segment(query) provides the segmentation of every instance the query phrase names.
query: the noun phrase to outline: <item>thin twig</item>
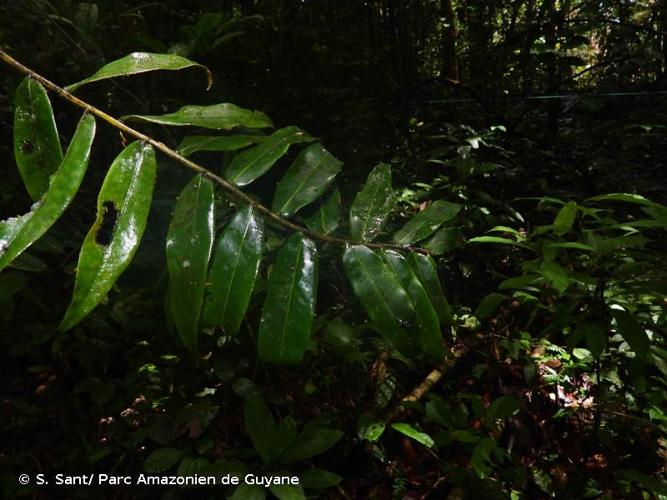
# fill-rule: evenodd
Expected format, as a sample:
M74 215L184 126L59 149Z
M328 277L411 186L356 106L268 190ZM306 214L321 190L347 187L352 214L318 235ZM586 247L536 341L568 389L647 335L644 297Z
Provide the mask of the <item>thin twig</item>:
M0 49L0 60L32 78L71 103L101 119L122 132L148 143L165 155L195 172L209 179L218 185L236 200L252 205L271 222L290 230L301 233L313 239L328 243L344 246L358 244L363 244L370 248L389 249L404 251L414 251L425 254L429 254L428 250L420 247L405 246L387 243L364 243L314 232L307 228L292 222L263 205L225 179L181 155L161 142L154 139L142 133L110 115L86 102L27 67Z

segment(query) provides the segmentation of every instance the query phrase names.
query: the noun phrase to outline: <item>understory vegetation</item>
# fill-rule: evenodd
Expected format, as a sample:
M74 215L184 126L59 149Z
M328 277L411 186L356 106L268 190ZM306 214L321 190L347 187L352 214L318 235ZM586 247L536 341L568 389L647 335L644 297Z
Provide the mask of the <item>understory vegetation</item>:
M0 3L0 366L5 379L0 392L0 488L3 498L49 498L418 499L667 498L667 239L667 121L667 6L658 1L356 0L157 1L140 4L126 1L23 0ZM56 474L107 476L103 484L57 484ZM230 484L169 484L168 477L227 477ZM164 477L148 486L137 477Z

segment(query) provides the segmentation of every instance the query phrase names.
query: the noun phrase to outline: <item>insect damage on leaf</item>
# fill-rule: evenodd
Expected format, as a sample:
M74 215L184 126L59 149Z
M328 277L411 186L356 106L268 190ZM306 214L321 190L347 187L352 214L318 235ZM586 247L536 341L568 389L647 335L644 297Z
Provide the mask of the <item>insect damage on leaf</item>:
M20 147L22 153L25 154L30 154L35 150L34 145L32 141L25 139L22 143Z
M108 246L111 242L113 233L119 212L116 207L114 201L103 201L103 209L102 222L96 234L95 240L97 244Z

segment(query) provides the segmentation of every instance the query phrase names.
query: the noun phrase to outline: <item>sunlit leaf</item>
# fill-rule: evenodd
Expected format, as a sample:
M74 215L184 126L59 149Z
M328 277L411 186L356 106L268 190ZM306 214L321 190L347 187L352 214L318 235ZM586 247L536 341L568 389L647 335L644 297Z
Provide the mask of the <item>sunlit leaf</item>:
M366 246L359 245L349 247L345 252L343 258L346 273L351 283L355 294L361 303L369 317L379 328L385 337L403 354L410 354L416 351L416 339L409 335L407 331L411 328L415 312L413 305L406 291L396 275L387 265L381 257Z
M391 166L380 162L370 173L363 188L356 196L350 208L350 231L353 239L364 242L370 242L378 236L388 218L394 199L391 184Z
M89 77L76 83L67 86L66 90L73 92L80 87L86 84L93 82L116 77L133 75L158 70L179 70L191 67L198 67L203 69L206 73L208 88L212 85L212 76L210 71L204 66L179 56L171 54L162 54L142 52L134 52L120 59L111 62L101 68L95 73Z
M560 209L553 223L555 234L561 236L569 232L576 218L577 210L577 204L574 202L569 202Z
M315 139L297 127L291 126L276 131L260 144L235 156L225 173L225 177L236 185L243 186L248 184L263 175L288 151L289 147L293 144L313 141Z
M648 353L650 346L650 341L645 330L632 314L624 310L618 309L612 309L611 311L618 327L618 331L634 352L641 358L645 358Z
M414 428L413 426L407 423L393 423L391 426L393 429L430 448L435 444L434 440L427 434Z
M419 212L398 231L395 234L393 238L396 243L403 245L410 245L426 238L433 234L443 223L455 217L461 209L461 205L443 200L437 200L429 205L425 210Z
M289 217L296 213L299 209L311 203L323 194L340 169L343 164L324 149L320 143L316 143L303 150L297 157L278 184L273 201L272 209L285 217Z
M155 150L148 144L136 141L125 148L112 163L98 195L96 220L83 242L79 256L77 272L72 301L59 328L64 331L76 324L94 309L105 296L131 261L138 247L145 228L151 204L156 168Z
M298 233L294 233L284 244L278 254L270 279L267 295L262 312L258 337L258 355L261 360L278 365L297 363L301 361L310 338L315 306L318 272L318 256L315 244Z
M142 121L170 126L196 126L210 129L227 130L241 126L251 128L264 128L273 126L271 120L263 113L242 108L230 103L222 103L208 106L187 105L182 107L177 112L161 115L130 115L124 116L120 119Z
M26 77L16 91L15 100L14 123L14 153L20 174L28 192L33 200L39 200L49 187L50 177L60 166L63 156L56 125L50 101L46 92L42 86L31 78Z
M214 229L214 207L213 186L210 181L200 176L195 176L183 190L177 201L167 235L166 250L169 278L168 305L176 328L183 343L191 353L197 354L198 348L199 320L203 303L208 264L212 248Z
M255 206L249 205L239 211L227 225L217 242L208 280L208 288L203 316L204 323L221 326L227 335L233 335L238 332L252 295L261 257L264 235L263 220L256 212Z
M72 200L78 189L86 171L95 132L95 121L92 115L85 115L79 123L66 154L59 168L52 178L48 189L40 201L33 205L32 210L26 214L0 222L0 269L6 267L26 249L42 236L59 218Z

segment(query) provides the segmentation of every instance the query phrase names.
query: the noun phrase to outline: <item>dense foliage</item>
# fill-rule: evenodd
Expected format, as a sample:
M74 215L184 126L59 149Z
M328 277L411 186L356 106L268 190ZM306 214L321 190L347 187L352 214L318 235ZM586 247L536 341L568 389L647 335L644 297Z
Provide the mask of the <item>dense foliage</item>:
M667 227L665 168L667 81L667 7L658 1L408 1L378 0L160 2L25 0L0 3L0 43L4 60L0 81L0 152L3 162L0 190L0 361L5 378L0 400L0 480L4 497L89 498L101 494L89 486L55 486L55 473L194 476L298 475L299 485L168 486L105 485L104 495L132 498L626 498L667 497L667 379L665 231ZM49 476L49 485L36 485L37 474ZM19 474L29 474L30 485L18 484ZM31 68L21 71L8 54Z

